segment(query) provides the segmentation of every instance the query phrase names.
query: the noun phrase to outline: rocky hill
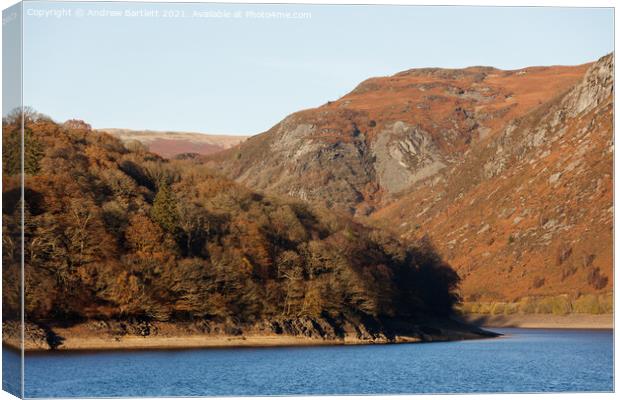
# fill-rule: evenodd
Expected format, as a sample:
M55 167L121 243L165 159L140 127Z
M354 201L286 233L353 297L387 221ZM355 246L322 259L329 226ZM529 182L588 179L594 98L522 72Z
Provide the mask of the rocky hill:
M314 109L301 111L290 116L265 133L251 138L240 146L208 158L211 167L255 189L271 193L284 194L345 211L400 234L405 241L428 237L464 280L460 289L470 312L610 312L612 287L613 149L613 54L596 62L573 67L535 67L514 71L503 71L486 67L474 67L461 70L415 69L389 77L368 79L343 98Z
M256 190L277 194L284 194L343 210L355 215L367 215L386 204L394 195L423 180L455 165L474 144L490 139L510 121L527 113L565 92L581 78L588 65L572 67L535 67L512 71L504 71L487 67L475 67L459 70L437 69L414 69L388 77L368 79L342 98L317 108L294 113L265 133L252 137L237 147L209 158L211 167Z
M463 279L462 292L466 301L480 306L517 307L531 310L549 308L556 312L610 312L613 272L612 248L613 244L613 55L608 55L591 66L581 80L567 93L510 122L486 142L465 152L463 160L410 188L396 201L372 216L382 225L395 227L405 240L428 236Z
M217 153L226 149L233 147L247 139L247 136L202 134L204 133L156 131L140 131L124 129L99 129L98 131L107 133L120 139L125 143L130 143L133 141L137 141L144 145L150 151L166 158L173 158L180 155L207 155Z

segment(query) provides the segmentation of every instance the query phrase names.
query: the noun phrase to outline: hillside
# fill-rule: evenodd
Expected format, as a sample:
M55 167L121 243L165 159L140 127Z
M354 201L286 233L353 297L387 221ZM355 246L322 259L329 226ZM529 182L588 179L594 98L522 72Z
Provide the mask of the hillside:
M387 204L391 198L417 182L434 175L460 161L464 153L477 143L491 139L510 121L525 114L560 95L581 79L589 65L571 67L534 67L511 71L504 71L488 67L473 67L460 70L438 69L416 69L385 77L368 79L344 97L317 108L294 113L264 133L250 138L239 146L207 158L213 169L254 189L264 192L291 196L341 210L357 216L367 215Z
M133 141L137 141L143 144L149 151L157 154L165 158L173 158L180 155L189 154L208 155L216 153L235 146L247 139L247 136L225 135L219 135L185 132L151 131L140 131L124 129L99 129L98 131L106 133L118 138L125 143L129 143Z
M480 337L477 329L447 322L457 300L458 275L439 258L427 242L406 246L390 235L318 207L255 193L232 181L213 175L194 160L167 160L138 147L128 150L119 139L90 129L86 123L58 124L41 114L26 114L25 153L25 318L28 325L27 340L31 345L55 348L87 331L96 341L106 336L112 344L128 335L147 337L177 328L187 335L227 335L235 337L250 333L310 337L321 340L395 341L402 335L417 341L448 337L449 332L460 337ZM19 286L20 253L19 160L19 114L3 121L3 315L6 335L19 333L15 326L20 311ZM437 328L448 323L450 329Z
M321 107L292 114L267 132L251 138L238 147L207 158L210 167L257 190L272 193L284 194L350 213L358 219L397 233L405 242L427 237L463 279L461 290L467 312L611 313L612 291L613 165L613 54L593 63L572 67L533 67L515 71L503 71L487 67L472 67L461 70L415 69L389 77L368 79L344 97Z
M583 78L568 93L509 123L484 145L466 152L463 161L412 187L396 201L372 216L381 225L394 227L406 241L427 235L437 246L439 252L458 272L462 279L462 294L475 312L509 312L508 308L530 311L577 312L610 312L613 286L613 64L613 55L608 55L591 66Z

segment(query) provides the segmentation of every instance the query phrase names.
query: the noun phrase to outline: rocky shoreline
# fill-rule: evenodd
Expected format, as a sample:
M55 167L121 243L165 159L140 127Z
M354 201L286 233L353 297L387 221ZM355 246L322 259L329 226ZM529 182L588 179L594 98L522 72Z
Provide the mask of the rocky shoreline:
M407 343L477 339L496 337L500 334L481 329L473 325L449 319L434 319L416 323L394 320L378 322L374 321L355 324L349 321L339 325L324 319L299 318L295 319L283 319L258 323L251 326L238 326L224 323L200 322L185 322L181 323L137 321L88 321L65 326L27 323L25 329L25 351L65 350L164 349L236 347L309 346L334 345ZM20 332L18 322L4 321L3 326L3 342L13 348L20 348Z

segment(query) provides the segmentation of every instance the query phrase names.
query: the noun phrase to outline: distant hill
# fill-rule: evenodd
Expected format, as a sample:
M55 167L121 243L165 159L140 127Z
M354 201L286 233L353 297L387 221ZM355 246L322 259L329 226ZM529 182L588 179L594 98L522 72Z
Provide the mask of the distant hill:
M204 155L213 154L235 146L248 138L248 136L224 135L216 135L187 132L155 131L141 131L124 129L104 128L97 131L109 133L125 142L136 140L147 146L148 150L161 156L167 158L172 158L178 155L189 153Z

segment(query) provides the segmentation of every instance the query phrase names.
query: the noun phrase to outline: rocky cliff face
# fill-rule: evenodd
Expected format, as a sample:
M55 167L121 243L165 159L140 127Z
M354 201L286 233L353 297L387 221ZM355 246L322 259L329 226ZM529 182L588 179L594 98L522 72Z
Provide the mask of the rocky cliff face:
M466 152L463 160L412 187L396 201L373 216L379 222L394 227L407 239L428 235L443 255L464 280L461 285L465 300L511 302L527 296L574 296L611 292L613 273L612 267L613 197L613 55L607 55L591 66L583 78L566 94L509 123L488 141Z
M434 176L459 162L465 153L477 143L489 140L511 120L524 115L542 104L563 93L582 78L587 66L570 67L538 67L512 71L503 71L486 67L474 67L461 70L431 69L417 69L403 72L389 77L368 79L343 98L314 109L306 110L291 115L268 131L246 141L238 147L209 158L211 167L255 189L321 203L360 216L368 215L386 204L397 194L420 181Z

